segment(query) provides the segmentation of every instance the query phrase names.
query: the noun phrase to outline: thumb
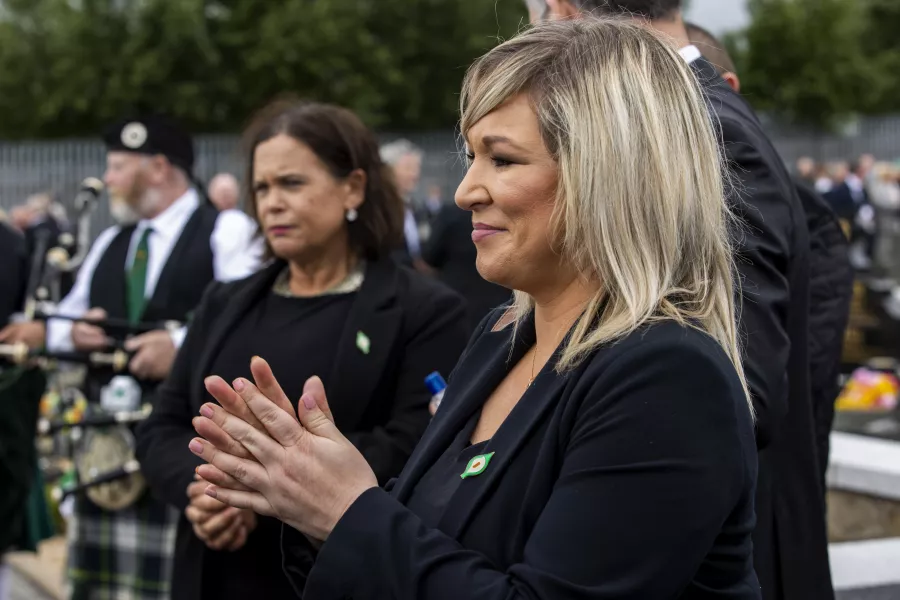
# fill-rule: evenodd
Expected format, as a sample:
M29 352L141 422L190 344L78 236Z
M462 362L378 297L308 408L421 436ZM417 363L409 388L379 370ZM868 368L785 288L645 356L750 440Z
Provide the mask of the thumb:
M333 422L319 406L317 402L316 397L308 393L304 393L298 403L297 411L299 420L304 429L316 436L323 437L335 440L342 437Z
M308 379L304 385L303 392L304 395L308 394L313 396L319 408L332 423L334 423L334 419L329 405L322 380L317 376L313 376Z
M140 349L144 344L146 334L142 334L126 339L124 346L126 350L130 352L134 352Z

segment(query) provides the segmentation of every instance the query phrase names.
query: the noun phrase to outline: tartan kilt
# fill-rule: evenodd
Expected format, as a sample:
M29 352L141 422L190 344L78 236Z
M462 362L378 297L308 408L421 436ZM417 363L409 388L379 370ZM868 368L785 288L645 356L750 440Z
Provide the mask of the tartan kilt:
M70 600L169 600L171 586L172 564L179 513L176 509L159 501L147 490L132 506L114 512L101 509L83 494L76 496L74 514L68 528L68 542L67 595Z

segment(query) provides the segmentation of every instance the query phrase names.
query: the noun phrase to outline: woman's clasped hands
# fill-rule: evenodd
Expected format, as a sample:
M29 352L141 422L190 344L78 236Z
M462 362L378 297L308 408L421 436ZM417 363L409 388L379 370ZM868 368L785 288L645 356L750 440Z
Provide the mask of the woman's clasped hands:
M275 378L267 362L255 356L250 363L255 384L245 379L236 379L231 387L219 377L209 377L205 382L207 390L221 404L207 403L200 408L201 416L194 418L193 425L200 437L191 441L190 450L208 463L197 468L197 474L211 484L204 490L207 495L233 507L252 510L261 515L275 517L311 538L324 541L345 512L363 492L378 485L376 476L361 453L343 436L334 424L321 380L315 376L306 382L296 412Z

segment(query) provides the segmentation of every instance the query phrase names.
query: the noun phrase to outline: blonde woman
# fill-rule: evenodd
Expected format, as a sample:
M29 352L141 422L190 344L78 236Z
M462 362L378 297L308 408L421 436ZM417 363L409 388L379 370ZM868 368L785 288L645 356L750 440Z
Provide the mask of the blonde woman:
M455 370L438 414L397 481L381 490L365 460L331 423L326 397L315 379L308 382L293 416L278 393L263 394L248 380L213 387L222 407L207 405L195 423L197 453L209 463L198 471L211 484L205 493L233 506L276 516L288 525L283 541L285 568L303 598L527 599L759 599L751 555L756 458L752 415L739 358L727 213L718 148L697 84L681 57L651 31L626 23L580 20L539 25L489 52L469 70L462 93L462 128L471 164L455 200L472 215L478 269L486 279L515 290L515 304L484 319ZM293 540L299 532L323 543L314 564Z

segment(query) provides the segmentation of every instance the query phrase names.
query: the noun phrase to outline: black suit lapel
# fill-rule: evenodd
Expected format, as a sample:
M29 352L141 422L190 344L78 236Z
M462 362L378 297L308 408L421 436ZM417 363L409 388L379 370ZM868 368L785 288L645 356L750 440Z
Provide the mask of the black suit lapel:
M434 464L473 415L486 401L490 394L506 376L511 368L530 347L520 343L510 354L510 342L512 338L512 327L496 332L487 331L475 342L453 374L451 382L444 395L440 409L432 421L396 483L392 493L401 502L405 503L410 497L415 486L428 469Z
M443 408L435 418L391 492L401 502L407 502L419 480L447 448L458 433L487 400L492 392L535 343L533 314L518 327L518 334L511 352L512 326L498 332L485 332L471 349L455 373L442 403ZM504 473L528 439L556 404L568 380L568 376L559 376L554 371L560 350L555 353L484 449L484 454L495 453L486 470L480 475L463 480L450 500L440 522L440 528L452 537L458 537L485 501L488 494L499 484ZM558 348L563 348L568 340L567 336Z
M355 298L346 323L341 333L336 359L330 374L324 384L336 425L345 432L355 430L367 406L366 399L371 399L386 369L387 360L396 359L393 349L402 325L403 308L396 303L398 279L397 267L389 258L368 264L364 281Z
M440 522L440 529L452 537L458 538L493 490L499 485L506 470L537 427L545 421L547 413L557 404L559 397L569 378L557 375L553 370L556 360L549 361L497 431L484 447L483 454L494 453L488 466L480 475L468 478L462 481L450 500Z
M165 263L158 279L152 296L145 305L144 314L151 314L168 306L174 285L173 278L177 275L179 257L184 255L188 247L193 241L202 222L201 208L197 207L182 230Z
M260 298L270 291L278 275L286 267L283 261L277 260L248 281L247 285L226 302L222 313L218 316L212 315L212 323L203 346L204 350L200 356L193 374L194 380L191 389L200 396L195 398L195 403L199 404L205 401L206 395L203 380L208 373L226 336L233 331L236 323L247 314Z

